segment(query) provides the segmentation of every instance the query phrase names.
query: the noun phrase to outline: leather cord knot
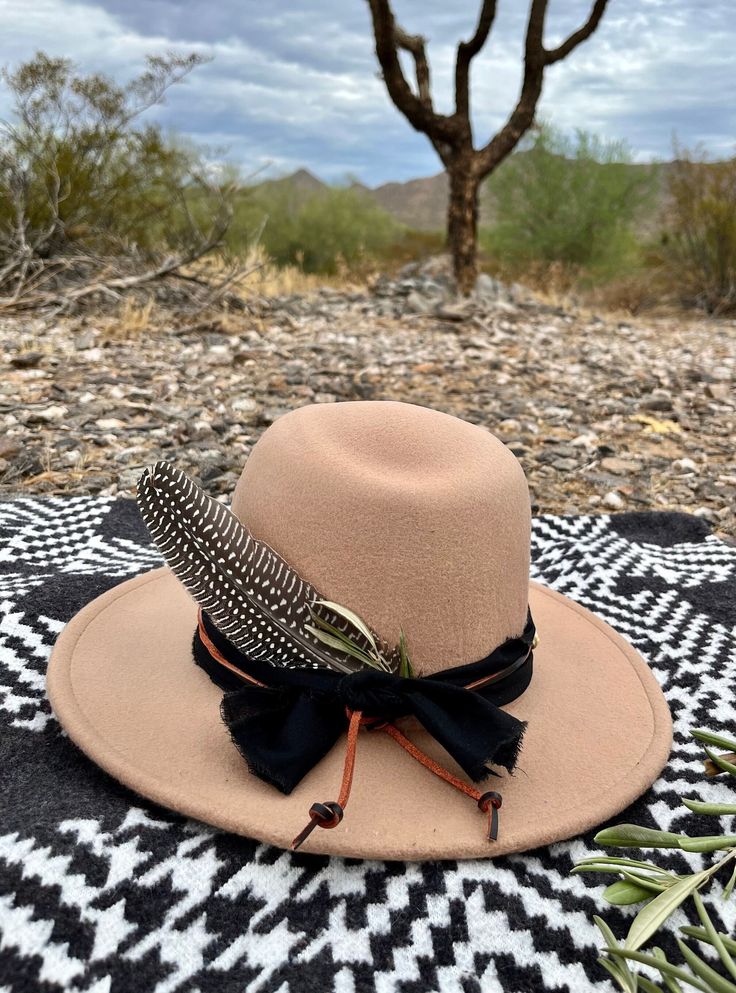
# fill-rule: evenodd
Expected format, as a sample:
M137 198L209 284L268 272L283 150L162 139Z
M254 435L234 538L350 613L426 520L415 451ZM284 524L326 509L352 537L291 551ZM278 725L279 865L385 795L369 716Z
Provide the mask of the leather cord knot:
M478 807L484 812L489 814L489 827L488 836L489 840L493 841L497 840L498 832L498 811L502 804L502 797L497 791L489 791L482 794L478 799Z
M310 820L303 830L292 842L292 849L296 850L306 839L317 826L328 829L338 826L343 819L344 813L343 807L337 802L333 801L322 803L314 803L309 811Z

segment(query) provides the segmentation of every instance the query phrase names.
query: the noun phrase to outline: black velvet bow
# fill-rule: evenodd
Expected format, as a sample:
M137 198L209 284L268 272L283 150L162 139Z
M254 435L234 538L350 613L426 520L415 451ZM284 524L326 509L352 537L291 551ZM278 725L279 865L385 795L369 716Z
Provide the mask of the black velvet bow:
M221 635L205 614L201 618L207 637L227 660L264 685L245 682L212 657L197 631L193 646L195 660L225 692L220 712L233 739L254 773L287 795L330 750L348 725L348 712L359 710L379 724L412 714L475 782L491 774L491 763L513 770L526 724L499 708L526 690L532 674L532 644L535 628L530 614L522 637L510 639L481 661L422 678L406 678L372 669L344 675L328 669L290 669L275 667L246 658ZM476 690L466 688L469 683L505 671L507 675Z

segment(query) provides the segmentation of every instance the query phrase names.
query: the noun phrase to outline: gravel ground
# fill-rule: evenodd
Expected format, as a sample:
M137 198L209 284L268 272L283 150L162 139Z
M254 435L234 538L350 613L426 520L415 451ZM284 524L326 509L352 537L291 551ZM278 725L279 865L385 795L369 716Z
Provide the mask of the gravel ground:
M142 467L163 456L201 480L210 493L229 495L250 449L262 430L283 412L303 403L361 399L396 399L436 407L491 429L516 453L525 468L537 514L654 509L684 510L707 518L720 533L736 535L736 321L668 317L630 320L560 310L489 282L483 295L468 304L452 303L434 278L410 273L394 282L384 279L369 293L324 290L314 296L271 299L184 332L159 312L153 327L135 330L108 318L0 319L0 495L105 494L131 493Z

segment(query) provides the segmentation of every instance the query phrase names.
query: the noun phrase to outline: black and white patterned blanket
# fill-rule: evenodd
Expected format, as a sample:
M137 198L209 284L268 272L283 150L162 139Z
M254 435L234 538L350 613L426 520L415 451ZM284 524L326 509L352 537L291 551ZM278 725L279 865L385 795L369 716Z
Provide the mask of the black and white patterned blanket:
M602 909L603 878L570 876L572 862L596 850L590 835L523 855L483 861L406 864L334 859L292 854L208 828L155 807L116 783L78 752L61 731L45 699L44 672L54 638L76 610L112 585L159 564L132 502L87 498L0 502L0 993L68 990L89 993L332 993L524 993L582 993L613 990L596 960L601 941L591 916ZM534 522L533 576L586 605L618 629L649 660L670 701L676 728L675 752L666 772L650 791L620 818L672 830L712 833L715 826L678 806L678 793L711 798L724 785L704 782L699 750L686 734L691 725L736 729L736 593L736 549L712 536L702 520L677 514L624 514L616 516L543 517ZM610 909L604 915L620 935L628 912ZM686 856L679 853L667 856L675 869ZM731 933L735 919L720 922Z

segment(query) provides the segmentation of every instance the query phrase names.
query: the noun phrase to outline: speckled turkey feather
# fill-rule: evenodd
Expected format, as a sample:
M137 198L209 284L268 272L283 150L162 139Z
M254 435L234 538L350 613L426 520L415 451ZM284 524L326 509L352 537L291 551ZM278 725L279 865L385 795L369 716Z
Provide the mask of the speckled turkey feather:
M141 515L156 545L174 574L224 635L240 650L254 659L288 667L326 666L346 673L362 668L360 662L317 641L303 626L310 621L310 606L322 596L266 544L256 539L229 509L209 496L181 471L161 460L143 473L138 485L138 503ZM322 617L345 631L344 621L322 608L318 608ZM360 645L360 640L351 629L351 637Z

